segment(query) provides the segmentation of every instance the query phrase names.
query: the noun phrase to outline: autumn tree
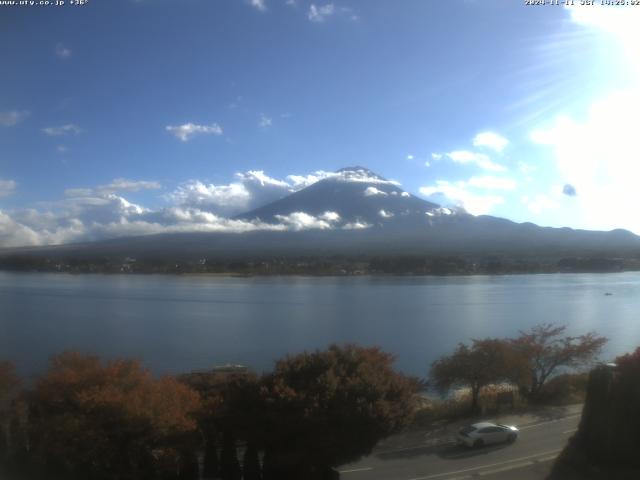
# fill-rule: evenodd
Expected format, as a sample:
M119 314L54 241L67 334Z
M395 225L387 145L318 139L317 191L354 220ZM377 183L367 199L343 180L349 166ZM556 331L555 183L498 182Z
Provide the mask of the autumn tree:
M529 398L537 398L545 384L550 378L561 370L574 369L586 366L595 359L607 341L605 337L598 336L594 331L578 336L564 336L566 326L559 326L551 324L540 324L525 332L521 331L520 336L511 342L514 347L521 355L527 365L528 377L521 385Z
M378 441L403 427L413 414L414 384L409 378L392 370L394 357L378 348L365 348L353 345L340 346L332 345L327 350L288 356L277 362L273 373L265 377L261 394L266 405L267 434L264 461L264 480L310 479L329 478L333 467L355 460L371 451Z
M11 434L10 427L12 418L11 417L12 404L18 392L20 384L20 380L15 371L15 366L10 362L4 361L0 363L0 463L4 460L9 453L11 446Z
M259 395L259 378L252 372L210 370L212 371L194 372L180 376L180 380L199 392L202 400L201 407L197 414L198 424L205 443L204 476L219 476L224 480L237 480L242 476L247 480L257 480L259 473L258 446L263 443L263 428L262 423L264 418L263 403ZM239 439L245 444L244 472L241 472L236 450L236 444Z
M30 397L33 460L44 466L48 475L56 472L72 479L121 479L174 478L193 466L187 460L194 458L187 454L196 424L191 415L199 406L199 398L196 392L168 376L156 379L135 360L115 360L104 364L97 356L67 352L52 358L50 367L46 374L38 380Z
M471 392L471 409L473 413L479 410L479 395L482 388L490 384L506 381L512 381L520 376L522 372L522 364L520 358L508 342L504 340L491 338L482 340L473 340L471 346L460 343L452 354L439 359L432 364L430 372L431 384L444 393L455 387L469 387Z

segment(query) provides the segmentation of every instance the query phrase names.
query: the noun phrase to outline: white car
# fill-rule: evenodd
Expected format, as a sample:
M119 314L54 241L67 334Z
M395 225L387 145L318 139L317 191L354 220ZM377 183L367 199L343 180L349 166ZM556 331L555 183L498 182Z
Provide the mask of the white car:
M517 439L519 431L515 426L510 426L485 422L481 422L463 428L458 432L457 437L458 443L470 447L480 447L491 444L508 442L512 442Z

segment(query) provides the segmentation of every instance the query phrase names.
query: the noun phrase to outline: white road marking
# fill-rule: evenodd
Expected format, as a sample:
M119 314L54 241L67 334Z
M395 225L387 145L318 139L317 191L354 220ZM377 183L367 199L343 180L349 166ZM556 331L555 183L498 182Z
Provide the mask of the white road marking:
M534 461L541 462L545 462L556 458L560 450L545 452L497 463L473 467L457 471L441 473L423 477L417 477L408 480L427 480L460 473L475 471L495 466L504 465L504 467L486 472L479 472L478 475L482 476L486 475L523 467L534 463ZM448 446L456 444L457 442L447 441L436 444L418 444L411 447L398 448L375 452L376 455L394 452L414 450L421 448L437 446ZM573 418L580 417L581 413L552 420L524 426L518 429L523 430L537 427ZM345 470L340 470L339 473L343 474L360 472L373 470L373 467L362 467ZM471 475L465 475L460 477L452 477L448 480L462 480L467 478L471 478ZM508 465L508 464L532 458L536 459L533 461L529 461L514 465ZM565 435L576 431L576 428L561 432ZM467 452L457 455L453 455L449 458L454 458L467 455Z
M534 462L530 461L523 462L503 467L490 470L482 471L477 474L480 476L485 476L500 473L511 470L521 468L528 466L533 465Z
M392 449L377 451L373 454L378 455L395 452L414 450L421 448L439 446L447 446L454 445L458 442L452 441L446 441L441 443L429 443L417 444L413 446L409 447L403 447ZM557 419L524 426L519 428L519 430L526 430L526 429L538 427L568 419L579 417L582 415L580 414L575 414Z
M416 477L409 480L428 480L436 478L443 477L449 475L453 475L494 467L505 465L516 462L520 462L537 457L554 454L558 454L562 449L550 451L542 452L536 454L496 463L472 467L456 471L446 472L420 477Z
M369 471L374 469L371 467L361 467L363 468L358 468L346 470L339 470L340 475L341 474L348 473L352 473L364 471Z
M558 456L558 454L555 454L535 459L534 462L538 463L542 463L556 459Z

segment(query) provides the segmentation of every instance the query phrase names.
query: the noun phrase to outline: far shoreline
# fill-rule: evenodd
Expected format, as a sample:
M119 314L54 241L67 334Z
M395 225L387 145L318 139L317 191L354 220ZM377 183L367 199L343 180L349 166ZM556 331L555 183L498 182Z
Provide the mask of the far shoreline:
M275 273L271 274L261 273L217 272L128 272L106 271L67 271L45 270L20 270L0 269L0 273L27 274L51 274L77 276L81 275L124 276L150 276L216 278L392 278L419 278L423 277L434 278L490 277L524 276L529 275L549 275L612 274L639 273L640 269L634 269L611 271L533 271L503 272L492 273L484 272L452 273L435 274L431 273L377 273L345 274L329 273L325 274L303 273Z

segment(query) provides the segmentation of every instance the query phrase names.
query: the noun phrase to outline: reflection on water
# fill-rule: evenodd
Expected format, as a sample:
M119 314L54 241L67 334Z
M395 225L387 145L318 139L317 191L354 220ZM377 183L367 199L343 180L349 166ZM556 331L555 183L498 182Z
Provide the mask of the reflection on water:
M397 366L409 374L424 375L433 359L448 352L460 341L489 336L510 336L541 322L567 323L570 333L582 333L593 329L610 338L604 357L610 357L640 345L640 273L445 277L388 277L316 278L312 277L230 278L207 276L172 276L29 274L0 273L0 358L14 359L23 375L40 371L50 355L69 348L109 356L129 356L138 358L157 372L178 372L225 363L244 363L260 371L270 369L274 360L287 353L323 347L332 342L355 342L365 345L379 345L397 355Z

